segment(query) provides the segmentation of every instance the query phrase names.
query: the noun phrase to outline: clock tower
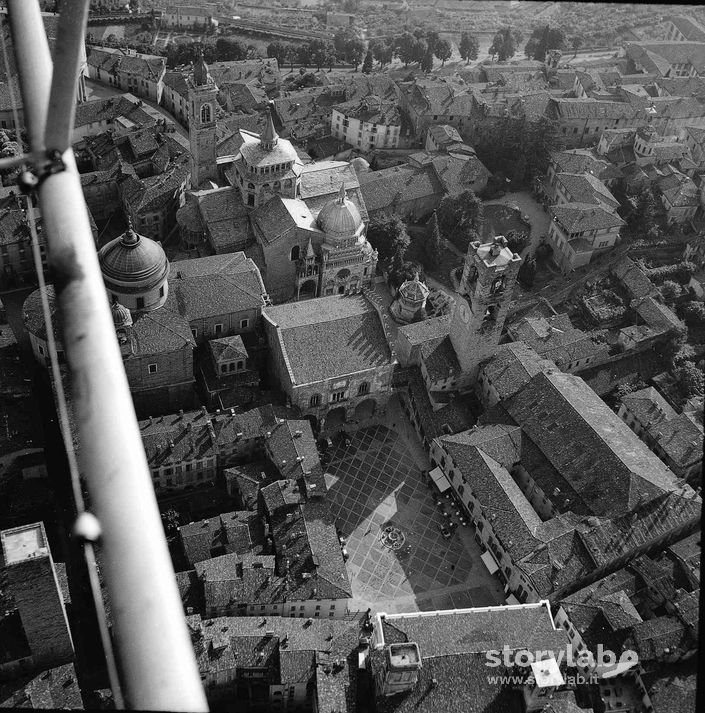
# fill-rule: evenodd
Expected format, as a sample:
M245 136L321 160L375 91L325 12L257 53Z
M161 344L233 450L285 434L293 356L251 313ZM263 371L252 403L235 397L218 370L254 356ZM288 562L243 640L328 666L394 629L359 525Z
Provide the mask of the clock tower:
M193 71L187 80L189 107L189 134L191 158L191 181L193 189L197 189L208 179L215 180L217 175L216 154L216 121L217 95L218 89L201 55L194 64Z
M497 236L491 242L483 244L477 241L470 244L466 257L455 310L451 322L450 337L463 373L465 383L473 383L477 376L479 364L493 354L499 341L521 262L521 258L507 247L507 240L502 236Z

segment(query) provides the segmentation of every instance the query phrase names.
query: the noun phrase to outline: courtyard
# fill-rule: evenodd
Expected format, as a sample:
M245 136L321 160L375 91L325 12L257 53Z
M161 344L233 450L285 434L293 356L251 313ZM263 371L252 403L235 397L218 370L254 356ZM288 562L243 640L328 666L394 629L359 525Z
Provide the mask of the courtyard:
M388 422L394 420L394 425L372 424L349 434L348 445L343 442L334 449L326 475L329 502L349 555L348 566L354 600L351 607L360 610L370 607L378 611L395 612L485 606L504 603L504 595L499 580L489 574L480 558L482 552L474 539L474 530L470 523L460 525L460 514L453 502L432 490L424 474L427 467L420 445L408 442L415 436L409 424L402 421L403 415L387 409ZM459 524L447 540L440 530L452 520Z

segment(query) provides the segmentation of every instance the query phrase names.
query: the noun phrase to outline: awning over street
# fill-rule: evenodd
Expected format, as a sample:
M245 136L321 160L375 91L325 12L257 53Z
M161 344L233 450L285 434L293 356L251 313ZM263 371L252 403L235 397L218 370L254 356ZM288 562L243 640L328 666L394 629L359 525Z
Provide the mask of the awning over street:
M448 480L440 468L437 467L431 470L429 474L438 489L440 493L443 493L451 487Z
M481 556L483 562L491 575L499 570L499 566L496 561L493 555L489 551L485 551Z

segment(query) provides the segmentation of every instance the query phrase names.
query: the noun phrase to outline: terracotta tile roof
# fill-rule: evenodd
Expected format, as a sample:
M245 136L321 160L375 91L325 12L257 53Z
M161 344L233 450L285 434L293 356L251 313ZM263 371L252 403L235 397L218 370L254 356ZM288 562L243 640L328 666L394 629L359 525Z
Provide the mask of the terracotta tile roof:
M575 233L585 231L620 227L626 223L616 213L606 210L601 206L577 202L563 205L554 205L550 207L550 212L567 233Z
M471 188L477 182L486 181L491 174L477 156L460 156L453 154L451 155L436 157L431 161L437 176L447 193L455 194Z
M628 257L624 256L616 263L610 267L611 271L627 290L631 298L640 298L652 295L656 292L656 288L648 277L638 265Z
M268 433L266 440L267 453L283 479L300 478L304 473L320 467L320 460L314 436L309 420L286 420L273 426Z
M347 661L359 646L360 624L357 620L351 622L337 619L317 620L289 617L274 617L264 620L260 617L225 617L203 620L199 615L186 617L202 673L216 674L223 670L234 677L237 666L256 666L265 669L265 679L272 685L291 685L302 683L311 686L320 710L333 710L349 713L355 712L357 657L354 666L348 666ZM342 665L334 665L336 658Z
M270 515L274 545L277 553L278 573L287 579L286 596L288 601L305 600L317 597L324 599L351 598L350 584L338 537L334 518L327 503L321 500L309 501L282 509Z
M412 399L418 413L420 424L426 439L430 440L447 432L446 427L452 434L462 431L473 425L473 420L469 412L455 400L438 409L431 404L425 384L419 367L413 367L409 372L408 381L410 398Z
M401 126L401 116L397 101L376 101L376 97L371 97L369 101L365 98L359 100L347 101L335 105L331 108L336 110L346 117L358 119L363 122L386 126Z
M84 710L84 704L81 693L74 664L70 663L43 671L34 676L20 677L13 682L0 685L0 708L47 710Z
M433 137L436 144L442 146L455 142L462 142L462 138L458 131L453 126L447 125L433 125L428 128L428 133Z
M683 329L683 323L669 307L659 302L651 296L648 296L639 300L633 300L630 306L632 307L648 326L658 332L664 332L674 329Z
M166 57L147 55L128 55L119 50L110 51L104 48L89 47L87 54L87 64L112 74L126 74L157 83L162 77L166 68Z
M450 323L450 316L446 315L427 319L422 321L402 326L398 329L413 347L416 345L445 336L449 333Z
M598 156L593 150L585 149L575 149L555 152L551 152L550 156L557 172L575 173L579 174L588 173L599 177L601 173L608 165L608 161Z
M249 356L242 339L240 335L233 336L209 340L208 345L211 354L216 361L228 361L236 359L245 359Z
M252 310L260 310L264 303L265 288L258 267L241 252L224 255L210 256L188 260L177 261L171 264L169 287L169 293L164 309L168 308L179 313L189 322L210 317Z
M369 301L362 295L347 296L336 295L313 300L268 307L262 312L278 329L279 348L288 360L295 385L315 383L328 379L382 366L390 363L391 355L379 316Z
M557 371L556 364L542 357L529 345L521 341L499 345L495 354L482 368L483 372L498 394L499 398L503 400L512 396L531 380L537 373Z
M614 101L605 101L591 98L571 99L551 97L552 110L558 119L605 119L609 120L620 119L634 119L639 116L640 110L627 103Z
M93 123L108 120L114 120L122 116L130 120L140 127L154 125L157 121L139 105L138 100L132 101L125 95L121 95L104 99L100 99L79 103L76 107L74 126L78 128Z
M664 19L669 21L675 25L676 27L687 40L701 42L705 41L705 28L693 18L684 16L672 15Z
M500 463L473 444L469 444L462 433L454 436L441 436L439 440L443 448L449 453L458 469L463 482L470 487L485 519L489 521L496 536L515 561L532 552L541 544L535 533L541 522L539 517L509 473Z
M462 85L449 82L430 79L422 79L415 82L407 99L417 112L428 115L444 115L469 116L473 108L474 102L473 95Z
M369 211L374 212L393 208L396 203L404 202L436 196L441 197L445 191L443 185L437 176L436 170L431 166L416 168L407 164L359 175L361 191Z
M688 660L670 664L661 663L652 670L644 672L642 680L655 711L662 713L680 713L697 709L698 663L697 656Z
M698 74L705 70L705 42L655 41L641 42L626 42L625 51L627 56L641 63L647 71L657 71L661 74L667 74L674 64L691 64Z
M552 361L561 369L569 368L568 365L584 359L594 357L602 353L606 355L608 345L596 343L589 334L573 327L567 314L559 314L548 318L540 317L527 317L510 326L509 330L513 338L529 345L541 356Z
M683 655L697 648L697 638L692 635L678 617L668 614L636 624L633 628L631 634L625 641L625 647L636 651L640 662L659 661L664 655L664 648L677 655Z
M456 353L449 336L446 336L424 342L421 346L421 359L432 382L448 379L455 375L460 375L462 370L459 363Z
M193 349L195 343L188 322L179 312L172 311L166 303L161 309L133 316L133 324L129 334L130 339L135 355L155 355L185 349Z
M261 522L256 512L248 511L234 511L179 527L179 536L184 553L190 566L212 559L214 552L239 555L253 554L260 555L264 547L264 533Z
M177 71L166 71L162 80L164 85L175 91L179 95L185 99L188 97L188 85L186 79L186 75L184 72L176 70Z
M542 374L536 376L516 394L504 403L505 408L561 475L579 494L595 514L620 514L633 508L640 502L647 502L676 487L674 475L604 403L580 378L560 373ZM612 473L609 481L605 481L602 475L606 472Z
M401 632L405 641L414 642L418 645L424 667L428 660L500 650L505 646L512 650L562 650L568 641L565 631L555 629L550 612L544 604L513 609L484 608L462 613L451 610L447 611L397 615L387 614L384 621Z
M650 434L666 455L670 459L678 466L686 467L698 462L702 458L703 442L703 431L683 413L670 419L654 424L648 429Z
M240 438L247 440L263 438L266 431L275 425L276 419L272 406L269 405L234 414L228 412L218 415L203 413L203 411L187 411L182 414L172 414L144 420L139 423L148 462L151 468L179 465L183 462L216 456L221 448L231 445Z

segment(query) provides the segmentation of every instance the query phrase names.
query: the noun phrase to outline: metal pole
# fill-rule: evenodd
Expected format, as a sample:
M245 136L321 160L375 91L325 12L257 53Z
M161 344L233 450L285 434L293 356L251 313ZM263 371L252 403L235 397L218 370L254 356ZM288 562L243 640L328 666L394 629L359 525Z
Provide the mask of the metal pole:
M55 74L52 81L49 108L51 119L46 128L46 146L53 150L65 151L70 146L74 126L77 82L81 68L81 61L84 54L84 41L89 5L89 0L73 0L62 3L59 21L55 51L55 64L62 69Z
M48 241L49 257L63 329L63 340L74 392L74 408L81 446L79 460L89 491L92 506L101 526L105 560L104 573L113 615L113 630L127 706L146 710L207 711L207 706L182 608L112 320L72 149L61 154L66 170L44 177L39 186L39 200ZM31 140L43 143L50 89L42 79L40 92L37 88L38 78L51 77L52 68L36 0L10 0L9 7L27 124Z

